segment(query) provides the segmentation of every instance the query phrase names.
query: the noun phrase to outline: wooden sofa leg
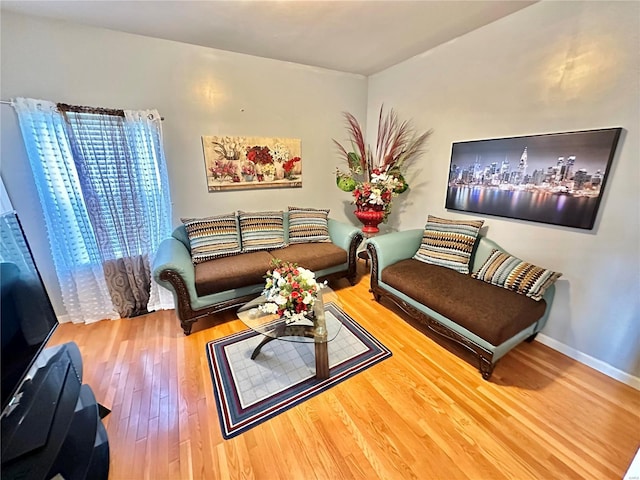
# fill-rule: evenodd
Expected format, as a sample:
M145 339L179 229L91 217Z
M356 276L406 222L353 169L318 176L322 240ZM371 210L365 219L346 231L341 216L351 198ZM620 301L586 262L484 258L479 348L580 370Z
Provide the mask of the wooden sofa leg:
M381 295L378 293L373 289L369 289L369 292L372 293L374 298L376 302L380 303Z
M183 330L185 336L189 336L191 333L193 322L185 322L181 321L181 326Z
M487 359L486 357L482 356L479 357L480 361L480 371L484 380L489 380L492 374L494 368L494 364L491 361L491 359Z
M538 333L536 331L536 333L528 337L526 340L527 343L530 343L534 341Z

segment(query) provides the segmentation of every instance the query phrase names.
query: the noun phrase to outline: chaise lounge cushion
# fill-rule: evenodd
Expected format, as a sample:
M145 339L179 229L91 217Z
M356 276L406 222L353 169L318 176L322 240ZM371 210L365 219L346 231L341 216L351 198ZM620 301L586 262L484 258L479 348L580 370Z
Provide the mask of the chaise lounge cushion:
M301 267L314 271L318 271L348 262L348 254L346 251L332 243L306 243L304 244L292 244L287 247L270 251L272 256L285 262L291 262L296 263Z
M536 300L541 300L547 288L555 282L562 274L523 261L518 258L496 249L493 249L489 257L478 271L473 273L473 277L491 284L508 289Z
M445 267L429 264L413 259L405 259L387 267L382 272L381 281L424 305L429 305L432 309L495 346L500 344L537 321L544 315L546 307L545 300L538 302L525 296L478 280Z
M263 283L265 274L271 267L272 256L266 250L228 257L220 258L195 265L195 286L198 297L255 284Z
M429 215L423 235L422 243L414 258L420 261L449 268L464 274L469 273L469 264L472 251L480 230L484 222L483 220L455 220L445 219Z

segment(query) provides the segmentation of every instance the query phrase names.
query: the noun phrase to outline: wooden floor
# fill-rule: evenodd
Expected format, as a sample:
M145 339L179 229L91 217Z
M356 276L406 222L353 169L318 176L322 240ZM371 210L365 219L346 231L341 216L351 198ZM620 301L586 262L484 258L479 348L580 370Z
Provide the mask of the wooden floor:
M621 479L640 445L640 393L539 343L522 344L499 362L490 381L484 381L475 367L414 328L402 314L372 300L363 263L360 282L352 288L344 280L334 284L344 309L394 353L392 357L233 439L222 440L205 351L205 343L245 328L230 312L199 321L189 337L184 336L173 311L87 325L62 324L53 336L52 344L75 341L83 352L85 383L91 385L99 402L113 410L105 419L111 450L110 479L227 479L493 479Z

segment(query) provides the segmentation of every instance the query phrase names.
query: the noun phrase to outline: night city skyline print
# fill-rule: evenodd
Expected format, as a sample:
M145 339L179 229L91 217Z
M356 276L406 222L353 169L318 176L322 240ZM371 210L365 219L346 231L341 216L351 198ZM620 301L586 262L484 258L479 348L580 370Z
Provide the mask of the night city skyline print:
M622 128L607 129L484 140L457 142L453 144L445 208L587 229L592 229L617 144Z

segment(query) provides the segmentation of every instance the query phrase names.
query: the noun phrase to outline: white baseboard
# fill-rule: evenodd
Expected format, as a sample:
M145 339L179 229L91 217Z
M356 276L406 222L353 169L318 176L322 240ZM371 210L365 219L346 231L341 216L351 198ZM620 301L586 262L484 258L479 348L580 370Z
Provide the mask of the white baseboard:
M80 322L82 321L77 322L73 322L68 314L64 315L58 315L57 317L58 323L62 324L65 323L86 324L96 323L97 322L103 320L101 319L96 319L91 321L85 322Z
M623 480L636 480L640 479L640 450L639 448L626 474L625 475Z
M577 350L550 337L540 333L536 336L537 341L574 359L608 376L626 384L640 391L640 378L627 373L612 366L604 362Z

